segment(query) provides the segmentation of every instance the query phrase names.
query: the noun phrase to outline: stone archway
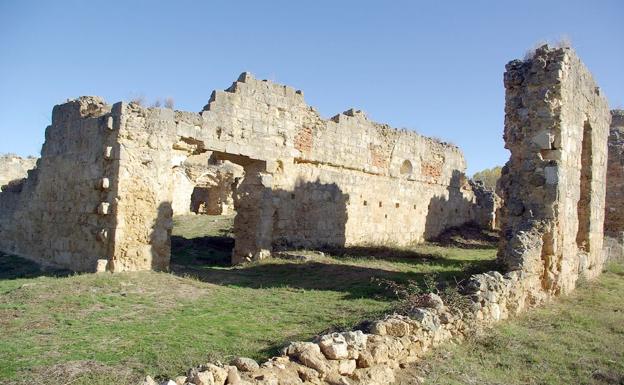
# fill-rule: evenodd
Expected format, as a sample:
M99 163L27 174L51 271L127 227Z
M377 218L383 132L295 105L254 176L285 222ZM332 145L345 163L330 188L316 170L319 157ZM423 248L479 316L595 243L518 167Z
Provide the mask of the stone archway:
M271 250L274 209L272 199L272 191L273 183L272 174L267 171L266 161L251 158L243 155L211 150L205 147L203 141L184 138L174 145L173 167L173 201L182 200L181 204L173 203L174 207L182 206L186 213L222 215L224 206L230 205L229 210L235 212L233 232L234 236L234 246L231 258L231 264L237 264L262 259L270 256ZM216 169L208 172L190 164L185 172L187 183L176 184L176 175L181 174L180 168L187 159L201 158L201 163ZM222 167L224 176L219 174Z
M243 167L244 177L237 186L234 196L234 206L236 213L234 220L235 245L232 255L232 265L266 258L270 256L271 251L274 207L272 201L272 195L273 179L272 174L267 172L266 162L244 156L215 151L212 156L217 160L228 161Z

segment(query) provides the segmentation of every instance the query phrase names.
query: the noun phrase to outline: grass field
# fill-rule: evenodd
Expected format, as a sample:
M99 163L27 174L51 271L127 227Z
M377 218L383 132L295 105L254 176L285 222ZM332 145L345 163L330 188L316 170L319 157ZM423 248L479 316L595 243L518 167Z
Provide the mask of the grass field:
M397 384L418 384L416 377L425 378L424 384L457 385L461 384L498 385L624 385L624 264L611 264L606 272L596 281L585 283L571 295L547 307L533 310L516 319L498 325L483 336L475 338L460 345L443 347L432 353L419 364L404 371L400 375Z
M227 361L233 355L244 355L260 359L268 357L290 340L308 340L318 333L331 329L349 328L361 321L388 310L395 304L371 279L375 277L401 281L412 280L421 281L432 274L447 280L461 279L469 271L489 269L496 250L485 245L472 245L470 249L425 245L402 249L382 248L371 249L363 248L343 250L334 255L318 255L309 262L270 260L234 268L225 265L233 242L228 231L232 217L191 216L175 219L171 273L139 272L130 273L69 275L65 272L41 272L36 265L12 256L0 255L0 384L132 384L146 374L167 377L178 375L191 366L217 359Z

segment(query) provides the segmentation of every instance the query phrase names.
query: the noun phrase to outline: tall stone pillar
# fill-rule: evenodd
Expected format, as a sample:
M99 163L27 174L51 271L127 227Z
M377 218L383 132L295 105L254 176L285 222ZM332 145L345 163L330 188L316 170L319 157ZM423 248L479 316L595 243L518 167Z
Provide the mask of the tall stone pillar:
M607 134L610 117L606 100L587 69L571 48L552 48L543 45L530 59L512 61L507 66L504 80L506 89L505 143L512 156L503 169L501 184L505 206L503 210L501 243L499 249L499 260L509 270L519 270L526 274L537 302L540 297L570 292L581 274L591 278L599 273L604 259L602 229L604 218Z
M234 203L237 214L234 221L235 245L232 256L232 264L238 264L263 259L270 256L272 239L274 209L272 191L273 179L272 175L266 172L266 163L259 161L255 161L244 166L245 175L234 195Z

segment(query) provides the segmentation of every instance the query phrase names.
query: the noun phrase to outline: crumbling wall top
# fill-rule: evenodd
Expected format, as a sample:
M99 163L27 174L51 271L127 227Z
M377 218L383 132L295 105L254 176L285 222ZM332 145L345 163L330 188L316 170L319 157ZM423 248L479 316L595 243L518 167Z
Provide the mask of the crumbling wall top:
M101 116L111 111L111 106L107 104L100 96L80 96L79 98L68 101L62 104L57 105L53 108L52 119L52 125L65 121L71 121L80 119L80 118Z

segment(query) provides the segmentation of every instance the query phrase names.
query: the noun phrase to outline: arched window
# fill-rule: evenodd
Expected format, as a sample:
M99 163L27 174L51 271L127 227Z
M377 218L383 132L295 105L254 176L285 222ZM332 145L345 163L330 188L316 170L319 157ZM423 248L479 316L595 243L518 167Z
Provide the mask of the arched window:
M411 162L409 160L405 160L402 164L400 168L400 174L403 175L409 175L412 173L413 169Z

